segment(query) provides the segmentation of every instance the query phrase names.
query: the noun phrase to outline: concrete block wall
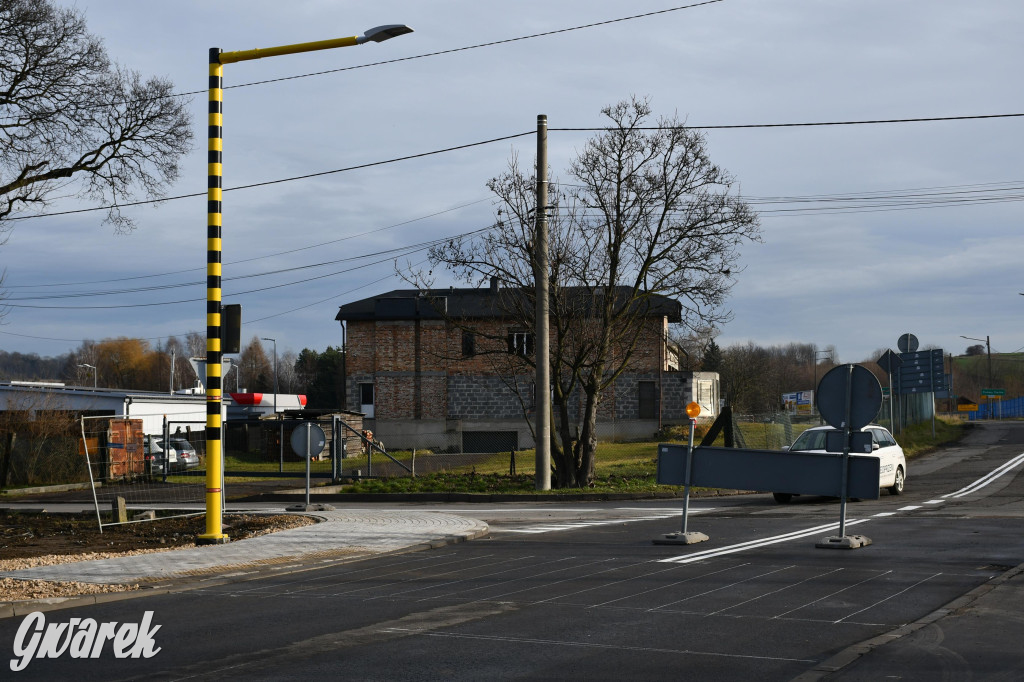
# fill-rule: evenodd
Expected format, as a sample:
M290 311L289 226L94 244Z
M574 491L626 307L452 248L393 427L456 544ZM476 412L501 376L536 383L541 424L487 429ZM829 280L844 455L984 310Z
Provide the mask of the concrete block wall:
M359 383L373 383L375 387L375 418L408 420L483 419L522 419L520 400L499 376L514 372L518 375L522 393L532 392L532 370L505 353L504 333L513 328L508 321L494 320L481 322L475 342L477 353L468 357L463 356L462 330L439 320L415 321L369 321L348 323L347 396L350 409L359 410ZM604 421L639 419L638 381L653 381L658 385L662 421L686 420L685 407L693 398L693 372L658 371L664 360L661 344L664 322L652 319L634 358L635 371L623 374L603 394L598 409L598 419ZM568 408L575 415L580 409L579 395L570 396ZM532 404L532 394L526 398Z

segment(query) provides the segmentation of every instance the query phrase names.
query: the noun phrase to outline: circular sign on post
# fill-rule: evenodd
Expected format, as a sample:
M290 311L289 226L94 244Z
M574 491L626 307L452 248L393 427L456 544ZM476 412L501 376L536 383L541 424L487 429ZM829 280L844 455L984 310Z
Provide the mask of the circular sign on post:
M326 443L326 434L320 426L311 422L305 422L293 429L290 439L291 446L296 455L308 459L315 457L323 451Z
M910 333L905 333L899 337L897 345L901 353L909 353L916 352L919 347L919 342L916 336Z
M879 412L882 401L881 387L876 377L867 369L859 365L846 364L835 367L824 375L817 387L816 402L820 414L829 425L840 429L848 427L853 430L857 430L872 422ZM848 414L850 424L846 423Z

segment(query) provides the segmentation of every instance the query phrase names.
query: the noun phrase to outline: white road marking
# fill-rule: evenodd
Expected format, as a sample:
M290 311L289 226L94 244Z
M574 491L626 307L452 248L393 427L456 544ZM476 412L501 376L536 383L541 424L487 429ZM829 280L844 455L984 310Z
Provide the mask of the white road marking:
M673 518L681 518L681 510L676 509L656 514L649 514L644 516L628 517L589 521L579 521L559 523L548 523L529 526L524 528L504 529L494 529L512 533L529 534L538 534L590 527L625 524L641 521L658 520ZM690 515L711 512L714 508L689 509ZM644 511L651 511L647 509L637 509Z
M897 510L898 511L912 511L918 509L922 508L921 507L920 505L910 505L908 506L902 507Z
M501 636L475 635L462 633L435 631L420 629L391 627L381 629L380 632L474 640L491 642L514 643L534 645L577 647L651 653L665 653L673 655L708 656L724 658L749 659L806 663L814 663L814 660L744 654L738 654L680 649L668 649L649 647L628 646L619 644L605 644L589 642Z
M1008 461L969 485L957 491L942 496L945 498L960 498L982 489L1020 465L1024 463L1024 452Z
M676 563L685 564L725 555L775 544L822 533L839 527L839 522L829 524L792 532L781 535L758 539L716 549L707 550L686 555L658 560L663 563ZM846 526L856 525L867 521L870 519L861 519L852 521L847 521Z

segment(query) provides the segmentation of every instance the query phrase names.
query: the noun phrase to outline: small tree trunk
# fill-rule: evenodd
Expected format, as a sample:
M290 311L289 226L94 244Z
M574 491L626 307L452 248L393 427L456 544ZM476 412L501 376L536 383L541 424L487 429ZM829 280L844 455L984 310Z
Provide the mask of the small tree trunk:
M13 453L17 434L13 431L8 434L6 445L3 454L3 458L0 462L0 488L6 487L8 482L10 468L10 464L13 458Z

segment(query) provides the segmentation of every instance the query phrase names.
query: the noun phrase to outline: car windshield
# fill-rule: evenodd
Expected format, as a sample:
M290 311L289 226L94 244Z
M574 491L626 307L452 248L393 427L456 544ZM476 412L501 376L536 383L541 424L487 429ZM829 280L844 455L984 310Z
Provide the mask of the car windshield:
M802 433L794 442L790 449L795 451L810 450L826 450L826 434L833 430L827 429L820 429L818 430L809 430Z
M192 446L188 441L184 440L172 440L171 442L173 447L179 450L192 450Z

